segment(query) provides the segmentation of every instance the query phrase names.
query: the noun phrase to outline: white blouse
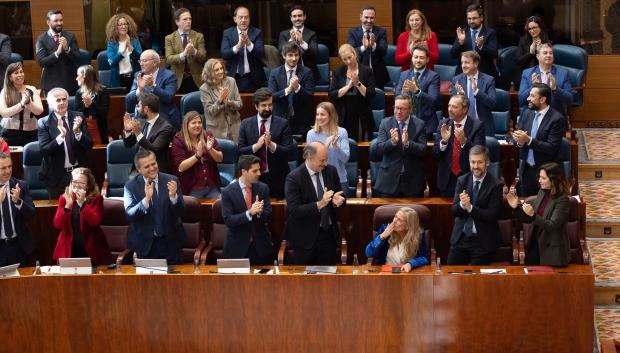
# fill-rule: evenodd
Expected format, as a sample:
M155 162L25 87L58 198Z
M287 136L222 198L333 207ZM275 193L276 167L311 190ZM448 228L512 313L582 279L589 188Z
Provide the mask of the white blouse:
M23 108L23 130L28 131L37 130L37 122L36 115L43 113L43 107L39 91L33 86L25 86L33 92L33 96L30 103ZM20 114L22 108L19 102L11 107L7 107L4 98L4 89L0 94L0 114L2 118L0 121L0 126L6 129L19 130L20 126Z

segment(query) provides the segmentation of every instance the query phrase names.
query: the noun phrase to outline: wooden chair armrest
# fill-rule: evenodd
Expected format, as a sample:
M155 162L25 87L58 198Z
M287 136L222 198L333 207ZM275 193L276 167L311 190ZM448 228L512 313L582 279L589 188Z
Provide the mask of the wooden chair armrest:
M374 257L371 257L367 258L367 260L366 265L368 266L372 266L374 259Z
M430 264L434 266L436 266L437 262L437 256L436 249L433 247L431 247L430 252Z
M209 254L213 249L213 245L210 241L202 253L200 257L200 261L201 265L205 265Z
M118 262L119 260L121 264L123 264L127 263L126 259L129 259L132 252L133 251L129 249L125 249L118 255L117 260Z
M516 236L513 235L512 240L512 253L513 257L512 262L514 265L518 265L520 256L518 255L520 254L519 249L519 243Z
M423 193L425 199L426 198L430 197L430 189L427 181L425 184L425 186L426 184L425 189Z
M346 265L347 263L347 256L348 258L347 250L348 252L347 246L347 242L345 237L344 234L341 238L340 256L342 265Z
M589 252L586 245L585 240L581 239L580 240L580 245L582 257L582 260L583 264L590 264L590 257Z
M107 198L109 186L109 180L108 182L107 172L105 172L104 175L104 180L101 187L101 194L103 198Z
M366 187L366 197L369 198L367 199L372 198L372 180L370 172L370 169L367 170Z
M196 249L193 258L194 264L198 263L199 265L201 260L201 255L206 246L206 241L203 239L202 238Z
M286 250L287 244L288 246L288 241L286 240L282 240L278 253L277 259L279 265L283 265L284 263L284 258Z
M520 265L524 265L525 257L525 247L524 240L523 231L520 231L520 235L518 243L518 253L519 263Z
M355 197L357 198L361 198L362 196L362 190L364 186L364 179L360 176L358 179L357 185L356 186L356 190ZM359 173L361 174L362 173L358 171L358 173Z

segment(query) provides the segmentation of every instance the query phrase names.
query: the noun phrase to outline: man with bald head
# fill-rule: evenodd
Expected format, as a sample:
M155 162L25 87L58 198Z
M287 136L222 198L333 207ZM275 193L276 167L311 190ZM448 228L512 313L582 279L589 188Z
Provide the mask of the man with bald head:
M343 205L345 200L336 168L327 164L328 156L327 146L320 142L312 142L304 148L303 155L305 162L288 174L285 185L288 219L284 237L293 245L295 256L295 262L299 265L336 265L337 255L336 251L339 238L336 215L336 209Z
M137 104L140 95L144 93L150 93L154 94L158 97L160 102L159 113L165 119L179 132L181 125L181 119L180 112L175 103L175 95L177 91L177 81L176 74L169 70L164 68L160 68L160 57L156 51L150 49L142 52L139 62L141 67L141 71L137 72L130 92L126 98L126 111L133 113Z

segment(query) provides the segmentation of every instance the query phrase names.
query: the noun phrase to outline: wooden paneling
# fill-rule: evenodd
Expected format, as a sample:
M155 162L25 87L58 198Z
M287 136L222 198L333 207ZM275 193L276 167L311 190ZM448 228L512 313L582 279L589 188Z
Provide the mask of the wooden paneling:
M381 1L366 3L354 0L337 0L337 22L338 44L340 45L347 42L347 33L349 28L361 26L360 15L361 9L364 5L369 4L375 7L376 11L375 25L382 27L387 31L388 44L392 44L392 3L389 1Z
M617 108L620 97L620 62L620 56L616 55L590 55L588 59L588 69L584 94L584 102L582 107L571 109L571 122L574 127L620 127L620 115Z
M52 9L60 9L63 13L63 26L65 30L73 32L76 36L80 48L86 48L85 24L84 19L84 2L81 0L30 0L30 6L31 20L32 26L33 44L36 48L36 38L43 32L48 30L48 26L46 22L47 18L47 12Z
M586 87L589 89L607 89L611 88L620 89L620 79L612 79L620 77L620 55L589 55L588 60L588 69L586 81Z

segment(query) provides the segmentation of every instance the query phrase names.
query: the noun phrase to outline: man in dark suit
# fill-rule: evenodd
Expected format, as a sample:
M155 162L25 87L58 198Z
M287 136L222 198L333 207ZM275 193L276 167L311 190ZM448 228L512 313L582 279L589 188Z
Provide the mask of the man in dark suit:
M458 176L462 175L469 172L468 151L475 145L485 145L484 126L480 121L466 117L469 105L469 100L464 95L456 95L451 98L448 105L449 119L443 119L440 123L433 149L433 153L438 160L437 181L437 186L442 197L453 197Z
M313 142L305 146L303 154L305 162L290 173L286 178L286 195L288 219L285 232L286 239L290 241L294 250L296 263L300 265L335 265L337 261L336 250L339 236L336 215L336 208L342 206L345 201L336 168L327 164L328 158L327 147L320 142Z
M257 89L265 84L266 78L262 61L264 54L263 34L261 30L255 27L250 27L250 12L248 8L241 6L235 9L233 18L236 25L225 30L223 34L221 48L220 52L223 59L226 60L226 68L229 76L234 77L240 92L253 92Z
M467 51L462 53L461 58L461 65L463 72L453 78L452 83L451 95L464 95L468 97L470 103L468 113L468 117L472 119L481 121L484 125L485 135L494 137L495 133L495 128L492 114L492 110L496 102L496 94L494 78L478 70L480 58L478 54L474 51Z
M540 83L535 83L530 91L528 99L528 109L524 111L519 123L520 130L514 131L513 136L520 150L520 166L519 170L520 182L520 188L519 192L521 196L537 195L539 189L538 178L538 171L541 165L551 162L560 162L559 155L562 139L565 129L565 117L549 105L552 95L551 90L547 85Z
M293 27L289 30L284 30L280 32L278 42L278 49L281 52L285 43L294 42L298 44L302 50L301 63L304 66L312 70L315 81L319 81L319 73L316 64L317 64L318 48L318 38L315 32L305 26L306 15L302 5L294 5L290 10L290 19Z
M29 193L28 184L22 181L12 177L12 161L10 155L0 152L0 233L0 266L5 266L18 263L22 266L27 266L26 256L32 252L33 248L33 239L27 222L36 215L34 204Z
M382 158L375 186L380 193L379 197L423 197L426 184L423 160L426 153L426 132L423 121L411 115L411 102L409 96L397 95L394 101L394 116L381 121L377 143L377 152Z
M455 221L450 241L450 249L447 264L452 265L488 265L501 242L499 227L497 222L503 201L502 185L494 176L486 172L490 162L488 149L484 146L476 145L469 150L469 161L471 172L464 174L458 178L453 201L452 210L455 217Z
M254 93L253 101L258 112L257 116L243 119L240 126L238 148L240 154L252 154L260 158L261 172L260 180L268 185L272 196L278 198L284 198L284 181L286 176L290 171L288 161L296 159L297 147L293 141L287 119L272 115L272 98L271 91L266 88L260 88Z
M140 61L141 71L137 72L131 89L126 98L126 111L130 112L134 110L140 95L144 93L150 93L154 94L159 98L160 104L160 109L164 118L178 131L181 129L181 119L180 112L176 105L175 98L177 90L177 81L176 76L172 71L159 67L160 61L159 55L153 50L144 50L140 56Z
M155 95L151 93L145 93L140 96L136 109L139 116L132 118L129 113L125 113L124 120L124 137L123 139L125 147L130 148L137 143L140 149L146 149L155 153L159 169L163 172L169 172L169 146L174 136L175 132L174 128L159 114L159 98Z
M76 80L76 69L79 63L80 55L78 44L75 35L71 32L63 31L63 13L59 10L50 10L47 14L47 24L50 28L38 37L36 43L36 55L38 64L42 67L41 86L45 94L49 93L52 89L58 87L63 88L72 95L78 88Z
M42 157L41 169L39 174L40 180L46 184L50 199L57 199L71 180L71 172L75 167L87 166L87 155L93 144L86 123L83 123L83 117L78 112L68 111L68 92L62 88L53 88L47 95L47 101L50 112L48 116L38 120L38 140Z
M3 79L0 79L0 91L3 87L5 74L7 67L10 63L11 53L12 53L10 37L4 34L0 33L0 77Z
M387 51L387 37L385 29L374 25L376 13L375 8L371 6L365 6L360 13L361 27L358 27L349 29L347 42L355 48L359 62L373 69L375 79L375 83L377 87L383 88L389 80L389 78L384 58Z
M269 79L269 88L272 92L273 96L273 111L274 115L284 117L288 120L293 134L298 134L305 136L314 120L314 113L312 108L314 89L314 80L313 75L310 69L298 63L302 50L296 43L291 42L284 45L282 49L282 54L285 64L272 70Z
M433 139L433 134L437 131L438 121L436 111L441 110L440 103L440 78L438 74L426 67L429 59L427 46L423 45L417 45L413 48L411 69L405 71L401 73L399 81L394 92L395 95L407 95L411 97L413 101L413 110L416 117L424 121L427 137L429 139Z
M222 190L222 214L228 230L224 245L223 253L224 258L249 258L252 265L262 265L269 264L273 250L270 234L265 223L271 222L272 210L270 203L269 190L266 184L259 181L260 174L260 159L252 155L241 155L238 162L238 168L240 175L237 181L232 183Z
M495 78L498 76L494 61L498 56L498 46L496 33L493 29L483 25L484 19L482 7L478 4L472 4L467 7L466 12L468 28L464 30L460 27L457 27L456 32L457 37L454 42L450 54L454 59L461 58L461 53L468 51L476 51L480 56L480 71ZM461 73L461 67L457 65L456 75Z
M169 264L177 264L182 262L182 247L186 237L182 222L184 211L183 196L177 191L179 183L175 176L159 172L155 154L148 150L138 150L134 158L134 164L140 174L128 181L124 188L124 205L126 217L129 222L128 239L128 247L134 250L139 258L166 259Z

